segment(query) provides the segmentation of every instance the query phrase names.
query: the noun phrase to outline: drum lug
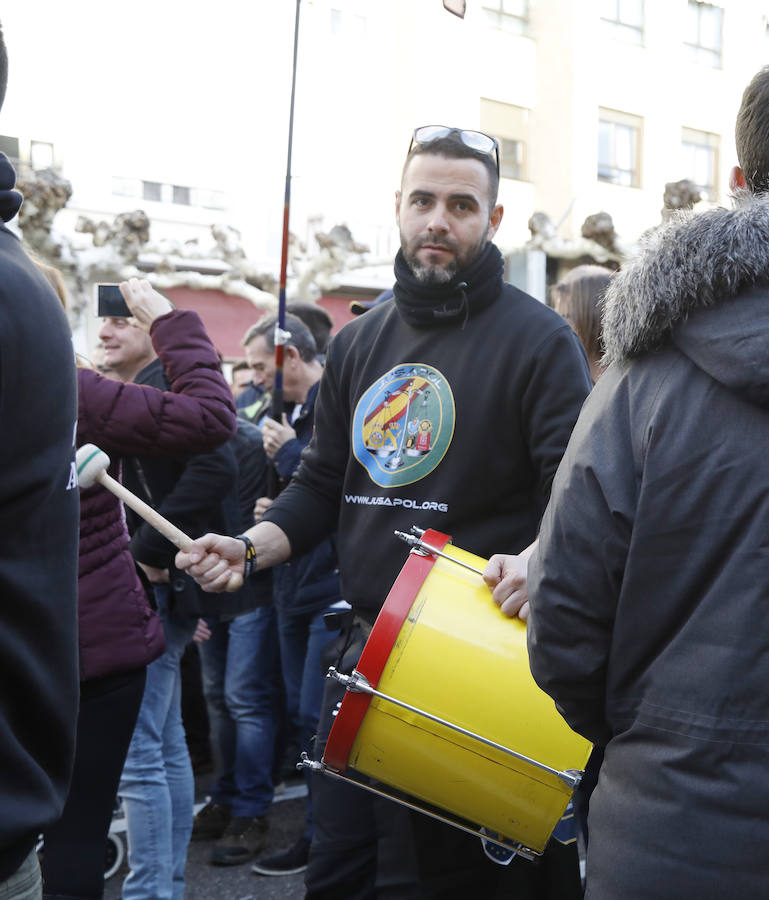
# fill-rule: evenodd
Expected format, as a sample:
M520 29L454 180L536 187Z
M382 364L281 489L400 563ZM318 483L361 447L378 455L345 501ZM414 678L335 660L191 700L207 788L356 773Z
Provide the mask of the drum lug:
M573 791L577 789L583 778L584 772L576 769L568 769L560 773L561 778Z
M326 677L334 679L345 687L345 689L354 692L360 692L369 694L373 694L374 692L370 684L364 675L354 669L350 675L345 675L337 671L334 667L330 667L327 672Z
M393 534L411 547L411 553L427 557L439 557L464 568L482 577L484 574L482 570L446 553L439 549L425 542L419 537L396 530Z
M333 770L321 761L317 761L310 758L306 751L301 751L300 760L296 765L297 770L309 770L312 772L325 773Z

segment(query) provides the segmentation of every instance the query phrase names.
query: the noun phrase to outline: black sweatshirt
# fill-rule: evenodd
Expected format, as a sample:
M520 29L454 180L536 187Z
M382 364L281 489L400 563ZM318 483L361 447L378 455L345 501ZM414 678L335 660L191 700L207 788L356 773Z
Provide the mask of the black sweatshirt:
M316 405L316 432L295 478L265 515L286 533L294 554L303 553L337 527L343 597L368 619L375 617L406 558L408 548L392 535L394 530L408 531L412 523L451 534L457 546L485 557L495 552L518 553L534 540L556 470L591 383L583 350L568 324L550 309L502 280L502 258L490 243L479 260L441 289L422 289L398 254L394 301L377 307L344 327L331 343Z
M59 817L67 794L73 757L79 691L77 625L77 573L79 504L74 444L77 409L75 364L71 335L60 301L43 275L24 253L16 236L0 224L0 425L3 435L0 466L0 883L16 870L34 844L37 834ZM0 215L5 222L14 216L22 199L13 189L15 175L6 158L0 153Z

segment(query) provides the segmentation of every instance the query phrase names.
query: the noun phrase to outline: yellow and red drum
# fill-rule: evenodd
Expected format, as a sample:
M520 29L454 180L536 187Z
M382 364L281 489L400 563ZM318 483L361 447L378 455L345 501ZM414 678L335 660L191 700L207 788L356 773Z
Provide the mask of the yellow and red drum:
M567 806L589 756L591 745L567 726L554 707L553 701L537 687L529 671L524 622L502 615L480 575L486 561L451 545L447 535L427 530L415 546L387 598L352 676L328 673L348 686L329 736L322 766L310 764L337 776L351 769L446 813L451 823L476 833L495 832L527 855L541 854Z

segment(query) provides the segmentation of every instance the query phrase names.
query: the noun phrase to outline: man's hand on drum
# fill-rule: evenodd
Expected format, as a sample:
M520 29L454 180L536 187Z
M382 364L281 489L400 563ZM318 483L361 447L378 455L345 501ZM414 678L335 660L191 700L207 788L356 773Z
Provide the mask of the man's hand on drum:
M517 555L496 554L491 557L484 570L484 581L492 590L492 596L494 601L505 615L511 618L517 616L524 621L528 618L529 610L527 583L527 572L528 560L535 546L536 542Z
M175 561L177 568L188 572L204 591L216 593L227 590L232 574L244 575L245 543L239 539L210 533L194 541L188 552L180 551L176 554Z

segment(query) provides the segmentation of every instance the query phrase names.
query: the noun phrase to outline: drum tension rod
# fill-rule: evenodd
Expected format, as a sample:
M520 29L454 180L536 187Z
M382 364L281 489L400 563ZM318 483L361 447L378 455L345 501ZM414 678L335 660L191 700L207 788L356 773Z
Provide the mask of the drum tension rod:
M529 861L534 861L542 854L518 842L503 838L495 838L487 834L479 828L468 827L459 820L447 815L442 815L432 810L391 793L382 790L372 785L346 775L322 762L316 761L309 758L307 752L302 752L300 760L296 767L300 771L305 769L346 782L407 808L426 815L431 818L507 850L511 850Z
M460 560L447 554L423 541L419 537L396 530L394 535L408 544L413 550L426 555L438 556L465 568L483 577L483 571Z
M364 674L355 669L348 675L339 672L333 667L329 667L326 677L336 681L345 687L348 691L368 694L388 702L480 743L513 757L538 769L557 777L573 791L581 781L582 773L571 770L561 771L548 765L489 739L420 708L373 688Z

